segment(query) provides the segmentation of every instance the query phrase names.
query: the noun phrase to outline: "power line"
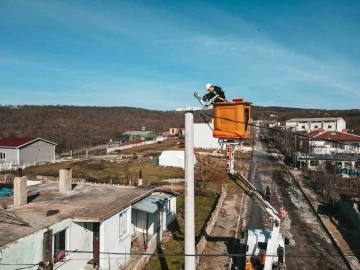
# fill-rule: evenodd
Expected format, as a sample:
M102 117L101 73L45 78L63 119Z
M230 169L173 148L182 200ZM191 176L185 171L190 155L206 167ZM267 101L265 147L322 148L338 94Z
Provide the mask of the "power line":
M99 252L99 254L104 255L120 255L143 256L150 256L155 255L159 257L172 257L176 256L178 257L182 256L185 257L189 256L202 257L217 257L215 256L227 257L231 256L232 257L244 257L247 255L245 254L239 254L241 253L233 254L225 254L221 253L215 254L188 254L182 253L160 254L156 254L136 252L137 253L125 252ZM322 257L339 256L338 254L334 252L334 253L329 252L325 253L328 255L323 255L313 252L309 252L303 251L305 252L287 253L286 252L286 256L291 257L302 257L306 256L311 257ZM79 250L75 251L65 250L65 252L70 253L75 253L86 254L93 253L93 251L83 251ZM348 256L355 256L350 253L356 252L360 252L360 250L347 250L342 253L344 253ZM279 256L276 254L267 254L267 256L275 257Z
M235 254L221 254L223 253L215 254L192 254L176 253L168 254L136 253L122 252L124 253L114 252L101 252L98 254L107 255L135 256L156 256L160 258L173 257L185 257L189 256L196 257L235 257L240 258L245 257L248 255L239 253ZM305 251L303 252L289 253L285 253L285 257L296 258L304 258L308 257L313 258L328 258L336 256L341 256L340 254L328 252L323 255L318 253ZM29 269L36 266L38 266L42 263L40 262L37 264L25 264L16 263L14 264L0 263L0 266L27 266L22 268L18 268L15 270L25 269ZM352 252L360 252L360 250L347 250L343 252L345 257L357 257ZM64 250L69 253L92 254L94 251L72 251ZM71 258L71 260L78 261L89 261L89 258ZM100 258L98 259L112 260L116 260L119 258L112 258L106 257L108 258ZM267 256L273 257L277 257L277 254L267 254Z
M200 112L200 115L203 116L208 116L214 118L225 120L232 122L239 123L262 129L266 129L274 131L281 133L288 134L300 137L306 138L307 140L311 140L311 138L305 135L296 133L294 132L281 130L274 128L264 126L260 126L242 121L235 120L223 117L219 117L208 114L204 113L206 114ZM339 141L328 139L314 139L317 141L321 141L337 143L346 146L357 147L359 148L360 146L349 144L344 143Z

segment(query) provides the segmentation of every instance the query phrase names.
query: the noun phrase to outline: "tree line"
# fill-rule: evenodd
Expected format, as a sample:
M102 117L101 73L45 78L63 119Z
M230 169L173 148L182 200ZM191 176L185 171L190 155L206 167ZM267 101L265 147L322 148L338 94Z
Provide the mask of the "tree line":
M40 137L57 143L57 152L103 144L107 142L111 139L114 141L119 140L122 133L128 130L139 130L143 127L154 132L159 133L165 132L174 127L184 127L184 115L180 112L171 111L149 110L140 108L128 107L92 107L70 106L34 106L30 105L18 106L8 106L4 105L0 107L0 137ZM295 117L335 117L342 116L347 122L348 129L353 129L354 133L360 134L360 110L351 110L335 111L300 109L276 107L265 107L253 106L252 119L270 119L270 115L274 114L278 116L278 120L283 121ZM196 112L194 118L197 123L204 122L204 119ZM209 109L206 113L212 113Z

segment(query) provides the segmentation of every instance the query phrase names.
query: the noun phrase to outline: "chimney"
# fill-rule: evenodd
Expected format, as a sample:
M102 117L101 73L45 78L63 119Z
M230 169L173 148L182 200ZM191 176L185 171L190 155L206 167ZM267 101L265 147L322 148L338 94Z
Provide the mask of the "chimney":
M65 193L72 190L72 169L68 168L66 169L61 169L59 172L59 189L60 193Z
M138 182L138 186L141 186L142 184L142 171L140 170Z
M23 177L15 177L14 182L14 204L15 206L19 206L26 205L27 203L27 177L25 176Z

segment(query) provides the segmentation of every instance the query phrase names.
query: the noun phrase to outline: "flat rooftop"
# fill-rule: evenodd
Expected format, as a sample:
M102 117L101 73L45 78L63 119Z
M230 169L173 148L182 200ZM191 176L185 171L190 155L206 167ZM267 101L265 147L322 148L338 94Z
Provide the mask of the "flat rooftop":
M59 193L59 182L47 182L36 185L28 186L28 204L23 206L15 206L13 196L7 197L0 197L0 206L6 203L7 207L6 211L0 208L0 247L52 225L64 219L71 218L75 221L80 222L99 222L111 216L121 210L149 195L156 190L152 187L147 186L135 187L124 187L113 185L73 184L73 189L67 193Z
M344 119L340 117L329 117L327 118L293 118L286 121L287 122L294 122L305 121L309 122L314 121L336 121L340 119Z

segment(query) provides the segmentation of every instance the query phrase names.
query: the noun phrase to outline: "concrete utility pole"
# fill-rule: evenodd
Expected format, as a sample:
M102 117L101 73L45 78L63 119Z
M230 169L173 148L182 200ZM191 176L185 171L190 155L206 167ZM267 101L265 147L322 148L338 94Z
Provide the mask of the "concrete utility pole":
M196 257L193 255L196 255L195 246L195 213L194 204L195 206L194 197L194 137L193 118L194 120L193 112L201 110L201 108L186 107L175 110L185 112L185 239L184 237L185 244L185 255L191 255L189 256L185 256L185 270L195 270L196 266Z

